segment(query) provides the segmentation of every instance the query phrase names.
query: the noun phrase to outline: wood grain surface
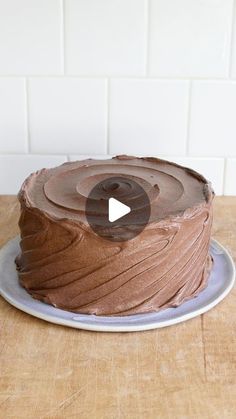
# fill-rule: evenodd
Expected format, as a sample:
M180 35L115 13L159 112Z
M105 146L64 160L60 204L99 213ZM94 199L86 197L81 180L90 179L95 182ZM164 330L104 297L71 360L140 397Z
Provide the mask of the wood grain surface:
M0 418L43 418L115 419L144 418L181 418L206 418L213 419L236 418L236 292L234 288L227 298L208 313L181 324L162 329L144 332L111 334L81 331L51 324L28 315L12 307L0 297ZM236 261L236 197L216 197L215 202L213 236L225 246ZM0 247L18 233L19 206L15 197L0 196Z

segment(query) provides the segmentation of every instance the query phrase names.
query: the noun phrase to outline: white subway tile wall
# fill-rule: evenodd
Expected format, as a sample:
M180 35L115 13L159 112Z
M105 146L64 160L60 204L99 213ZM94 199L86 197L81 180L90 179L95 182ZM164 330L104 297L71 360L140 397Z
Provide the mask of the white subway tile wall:
M63 66L62 58L61 37L62 27L61 2L57 0L0 0L0 74L15 75L29 75L34 74L36 75L61 74Z
M0 153L23 153L27 152L27 136L26 105L26 84L24 78L0 78Z
M236 78L236 4L233 5L235 6L234 8L233 15L233 19L232 36L232 46L231 44L232 50L232 62L231 75L234 78ZM234 3L235 3L235 0L234 1Z
M169 0L0 0L0 193L13 194L17 192L24 178L32 172L43 167L52 167L65 161L89 157L106 158L110 155L123 154L151 155L171 160L199 171L211 181L217 194L236 194L235 182L236 176L236 0L179 0L175 2Z
M144 154L150 153L155 155L158 149L158 154L165 154L170 153L184 155L186 150L188 107L188 82L184 81L167 81L145 80L112 80L110 87L110 145L109 150L111 154L117 153Z
M106 80L92 79L64 78L38 78L29 80L29 123L31 150L34 153L66 153L70 152L79 153L93 153L106 152L107 110L106 112L107 91Z
M145 56L146 46L145 35L146 13L146 0L140 0L67 0L65 3L65 40L66 68L69 74L84 75L104 75L108 74L119 75L145 75Z
M226 169L225 188L225 194L228 195L236 195L236 158L227 160Z
M23 154L15 155L9 154L7 155L0 155L0 188L1 194L14 194L18 193L19 189L26 177L27 177L32 173L40 169L53 167L61 164L67 161L67 157L62 155L56 156L52 155L48 156L44 155L21 155Z
M230 50L230 42L233 0L206 0L202 1L192 0L150 0L150 74L162 77L227 77L228 73L228 65Z
M206 156L222 156L226 157L234 154L236 150L236 81L193 81L190 122L190 127L189 150L191 155Z

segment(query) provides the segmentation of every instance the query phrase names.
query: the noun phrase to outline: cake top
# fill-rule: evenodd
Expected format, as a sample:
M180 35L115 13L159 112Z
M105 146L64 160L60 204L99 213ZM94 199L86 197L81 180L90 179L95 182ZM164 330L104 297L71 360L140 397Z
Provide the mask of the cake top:
M105 160L90 159L66 163L51 169L42 169L32 174L25 180L19 193L20 202L30 207L35 207L56 219L69 219L73 221L87 224L85 212L86 201L92 189L99 183L106 188L114 188L115 198L135 194L132 183L126 181L130 179L142 187L148 196L151 210L150 222L186 215L190 216L193 209L210 202L214 194L210 183L201 175L194 171L171 162L151 157L144 157L140 158L122 155ZM109 179L115 177L120 179L115 185L109 185Z

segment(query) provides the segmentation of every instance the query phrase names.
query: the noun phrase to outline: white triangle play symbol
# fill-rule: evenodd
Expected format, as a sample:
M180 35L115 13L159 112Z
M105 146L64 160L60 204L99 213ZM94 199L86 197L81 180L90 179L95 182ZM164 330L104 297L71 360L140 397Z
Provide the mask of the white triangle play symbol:
M126 205L114 198L109 198L109 205L108 209L109 213L109 217L108 217L110 222L113 222L127 214L131 211L130 207Z

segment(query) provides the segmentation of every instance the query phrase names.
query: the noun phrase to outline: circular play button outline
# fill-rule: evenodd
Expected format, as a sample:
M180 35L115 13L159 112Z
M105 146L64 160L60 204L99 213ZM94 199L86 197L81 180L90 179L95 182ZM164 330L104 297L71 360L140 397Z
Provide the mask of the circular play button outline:
M96 184L91 190L86 200L86 206L85 210L86 218L92 230L101 237L107 240L115 242L121 242L133 239L142 232L149 222L151 210L149 196L141 185L135 180L128 176L120 175L118 176L109 176Z

